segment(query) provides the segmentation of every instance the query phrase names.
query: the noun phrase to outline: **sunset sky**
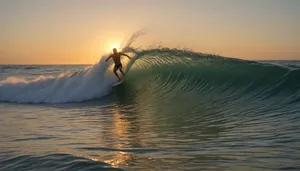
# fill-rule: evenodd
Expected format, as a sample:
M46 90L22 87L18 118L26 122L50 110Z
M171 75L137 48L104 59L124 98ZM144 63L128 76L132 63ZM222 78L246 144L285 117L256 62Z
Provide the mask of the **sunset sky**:
M171 48L175 47L190 48L198 52L218 54L223 56L254 60L300 60L300 0L0 0L0 64L89 64L97 62L102 55L111 51L111 47L127 39L136 31L143 29L148 33L139 39L134 45L146 47L161 44Z

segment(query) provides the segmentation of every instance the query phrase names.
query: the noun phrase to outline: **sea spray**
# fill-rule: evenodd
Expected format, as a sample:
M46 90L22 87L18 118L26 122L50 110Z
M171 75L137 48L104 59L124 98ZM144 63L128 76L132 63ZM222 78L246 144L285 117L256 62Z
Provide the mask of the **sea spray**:
M116 83L116 79L111 73L107 71L109 65L104 61L104 57L96 64L88 67L82 70L72 73L63 73L56 77L50 76L40 76L33 80L27 80L20 78L12 78L10 77L0 82L0 101L10 102L27 103L57 103L76 102L100 98L108 94L109 94L111 86L115 81Z

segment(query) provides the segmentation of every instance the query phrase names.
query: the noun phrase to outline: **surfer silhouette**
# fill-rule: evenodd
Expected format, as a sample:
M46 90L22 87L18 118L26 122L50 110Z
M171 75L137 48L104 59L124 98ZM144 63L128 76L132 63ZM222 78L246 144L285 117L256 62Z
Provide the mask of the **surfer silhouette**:
M120 82L121 80L118 74L117 75L117 70L121 70L119 71L121 72L123 76L125 76L124 71L123 73L122 66L121 59L120 59L122 55L128 57L130 59L131 59L128 55L120 52L119 51L118 53L116 48L113 48L113 54L112 54L106 59L106 63L110 58L113 58L113 60L115 64L113 71L118 78Z

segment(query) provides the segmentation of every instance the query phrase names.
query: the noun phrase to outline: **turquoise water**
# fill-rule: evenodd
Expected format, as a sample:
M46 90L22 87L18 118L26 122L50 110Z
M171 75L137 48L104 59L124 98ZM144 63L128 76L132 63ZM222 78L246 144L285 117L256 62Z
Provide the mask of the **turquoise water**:
M174 49L165 49L136 50L128 48L134 58L132 61L123 60L127 74L125 81L119 86L112 88L116 80L111 71L113 65L105 63L102 58L97 64L90 66L79 65L73 66L0 66L0 170L111 170L115 169L128 170L299 170L300 150L300 66L298 61L247 61Z

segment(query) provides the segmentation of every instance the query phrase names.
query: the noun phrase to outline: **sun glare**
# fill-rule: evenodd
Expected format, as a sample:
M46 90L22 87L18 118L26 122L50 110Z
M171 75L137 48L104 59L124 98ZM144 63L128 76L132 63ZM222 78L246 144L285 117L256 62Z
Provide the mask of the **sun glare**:
M110 51L112 51L113 48L116 48L118 52L119 51L121 50L120 47L120 43L114 43L112 44L111 45Z

